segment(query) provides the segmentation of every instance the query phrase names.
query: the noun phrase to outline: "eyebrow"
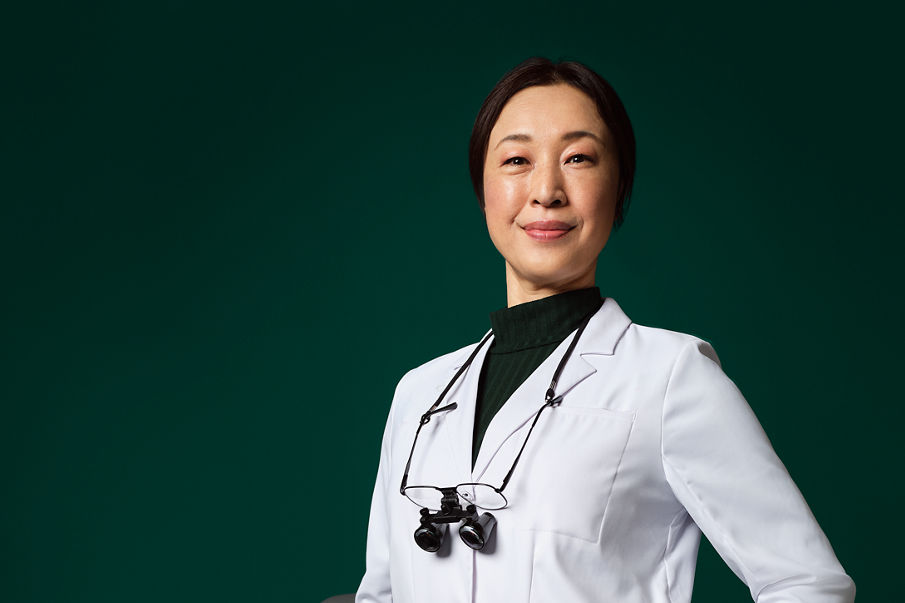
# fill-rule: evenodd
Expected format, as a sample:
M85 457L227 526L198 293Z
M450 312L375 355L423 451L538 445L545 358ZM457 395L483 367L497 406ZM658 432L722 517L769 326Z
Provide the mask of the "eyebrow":
M606 144L599 136L589 131L579 130L565 133L561 138L562 141L570 141L585 137L593 138L606 148ZM498 148L502 143L507 141L530 142L534 139L529 135L524 133L515 133L503 137L494 148Z

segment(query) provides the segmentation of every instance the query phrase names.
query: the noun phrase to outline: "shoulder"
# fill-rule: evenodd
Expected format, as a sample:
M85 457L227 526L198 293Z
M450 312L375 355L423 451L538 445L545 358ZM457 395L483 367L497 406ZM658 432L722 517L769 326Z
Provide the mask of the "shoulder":
M477 341L429 360L407 371L400 380L400 384L409 387L416 387L427 382L432 383L435 377L449 373L454 375L454 370L463 364L480 342Z
M666 328L650 326L637 322L628 316L619 304L609 296L602 307L589 325L589 334L597 341L586 346L587 350L610 355L626 363L623 368L627 370L639 370L648 374L672 370L678 360L688 351L694 350L719 365L719 360L710 341L693 334Z
M711 405L720 403L734 397L742 397L733 380L724 372L721 361L711 341L694 334L669 329L633 324L626 336L626 344L635 350L630 355L638 362L637 369L642 374L655 380L665 405L668 398L673 406L687 409L692 407L713 409Z
M612 297L607 297L601 307L589 322L578 348L583 357L604 356L612 357L610 364L617 365L623 374L640 374L651 376L668 373L684 350L695 347L718 362L710 342L693 334L670 329L645 325L632 319Z
M721 362L711 341L695 334L666 328L648 326L632 323L617 347L614 357L615 369L634 383L644 383L651 395L650 402L669 418L680 416L693 408L716 412L714 405L732 406L726 400L739 394L734 383L723 370ZM666 412L667 406L673 409L671 413Z
M665 379L667 383L671 376L678 371L684 371L688 365L709 365L718 370L723 367L711 341L695 334L662 327L650 326L627 319L628 324L613 350L614 359L622 371L647 378ZM616 303L611 315L620 317L624 314Z
M699 354L707 357L718 365L720 361L711 341L693 334L664 328L640 325L633 322L626 335L628 340L640 351L670 360L674 363L682 356L689 354Z
M403 418L414 412L419 416L435 402L436 398L456 373L457 369L463 364L479 344L479 340L429 360L409 370L402 376L397 385L394 401L397 417Z

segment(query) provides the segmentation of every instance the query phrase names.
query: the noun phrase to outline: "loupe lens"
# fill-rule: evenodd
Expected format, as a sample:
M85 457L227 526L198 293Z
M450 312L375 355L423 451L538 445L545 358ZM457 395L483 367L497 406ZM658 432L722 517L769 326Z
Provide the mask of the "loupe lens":
M414 538L419 547L428 552L436 552L442 544L444 535L447 528L447 524L429 524L420 526L414 533Z
M492 514L488 513L481 514L477 521L467 521L460 527L459 531L460 537L466 545L475 550L480 550L484 547L492 532L496 524L496 519Z

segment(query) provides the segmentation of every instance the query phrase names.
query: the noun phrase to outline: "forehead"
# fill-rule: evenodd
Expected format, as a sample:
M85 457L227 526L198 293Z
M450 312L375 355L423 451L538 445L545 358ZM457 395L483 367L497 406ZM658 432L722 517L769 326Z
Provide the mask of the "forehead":
M511 97L504 107L490 134L491 145L498 139L516 132L525 132L535 137L575 130L586 130L596 133L603 138L607 135L607 128L599 114L595 102L584 92L568 84L555 84L546 86L533 86L522 90Z

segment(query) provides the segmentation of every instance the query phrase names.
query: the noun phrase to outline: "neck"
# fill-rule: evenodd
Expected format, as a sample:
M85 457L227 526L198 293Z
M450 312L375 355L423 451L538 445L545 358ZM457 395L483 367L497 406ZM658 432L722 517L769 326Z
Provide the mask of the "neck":
M506 268L507 302L508 307L540 299L568 291L587 288L595 286L596 261L589 271L575 278L552 282L535 282L517 273L507 261Z

